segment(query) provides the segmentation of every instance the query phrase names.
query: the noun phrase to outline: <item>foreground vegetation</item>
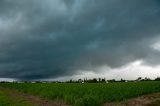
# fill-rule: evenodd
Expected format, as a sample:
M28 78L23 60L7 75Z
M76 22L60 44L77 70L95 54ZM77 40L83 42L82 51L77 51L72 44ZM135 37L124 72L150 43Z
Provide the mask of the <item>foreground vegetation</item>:
M3 88L0 88L0 106L37 106L35 105L34 105L31 103L27 101L26 101L22 98L20 98L16 96L14 96L11 94L9 93L13 93L8 90L4 90Z
M10 88L15 89L19 91L39 96L45 98L54 100L61 99L65 101L66 103L71 104L77 106L97 106L102 104L106 102L120 101L130 99L128 98L136 97L142 95L156 92L160 92L160 81L144 81L140 82L130 82L124 83L126 82L106 83L60 83L1 83L0 86Z

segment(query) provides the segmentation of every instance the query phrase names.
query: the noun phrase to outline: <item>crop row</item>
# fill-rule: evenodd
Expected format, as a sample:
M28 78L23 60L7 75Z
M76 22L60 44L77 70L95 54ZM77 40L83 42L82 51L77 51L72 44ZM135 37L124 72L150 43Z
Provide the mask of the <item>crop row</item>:
M147 81L145 82L137 82L117 83L107 83L109 84L103 83L86 83L82 84L70 83L6 83L0 84L0 86L11 88L27 93L49 99L56 100L58 99L63 100L69 104L71 104L77 106L97 106L102 104L106 102L119 101L125 100L130 98L139 96L145 94L147 94L155 92L160 92L160 81Z

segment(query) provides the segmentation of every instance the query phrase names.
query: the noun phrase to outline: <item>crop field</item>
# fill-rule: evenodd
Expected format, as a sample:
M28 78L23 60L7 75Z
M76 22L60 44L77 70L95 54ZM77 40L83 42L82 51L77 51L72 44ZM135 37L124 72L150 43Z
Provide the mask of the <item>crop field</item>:
M10 92L11 93L13 92L6 90L2 90L2 87L0 90L0 106L37 106L35 105L34 105L28 101L26 101L22 98L15 96L14 95L10 96Z
M50 100L63 100L66 104L76 106L98 106L102 105L107 102L116 102L128 100L128 99L136 97L143 95L148 94L159 92L160 92L160 81L144 81L140 82L130 82L124 83L126 82L106 83L59 83L2 83L1 82L0 87L18 91L18 92L22 92L27 94L36 96ZM0 91L0 102L5 96L2 91L1 93Z

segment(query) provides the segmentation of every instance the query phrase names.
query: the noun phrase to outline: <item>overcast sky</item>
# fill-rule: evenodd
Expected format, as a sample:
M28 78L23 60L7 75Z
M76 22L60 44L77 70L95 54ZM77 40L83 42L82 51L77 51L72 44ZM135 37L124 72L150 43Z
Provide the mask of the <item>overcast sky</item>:
M134 79L140 76L154 78L160 76L160 0L0 0L0 78L11 78L23 80L50 79L66 79L82 77L87 77L91 78L96 77L106 77L107 79L114 78Z

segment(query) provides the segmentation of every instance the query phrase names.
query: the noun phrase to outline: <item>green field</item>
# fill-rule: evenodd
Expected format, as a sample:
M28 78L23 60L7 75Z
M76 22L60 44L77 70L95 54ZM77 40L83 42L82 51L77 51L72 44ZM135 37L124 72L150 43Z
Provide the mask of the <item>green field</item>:
M101 105L106 102L121 101L127 100L127 99L140 96L141 95L153 93L158 92L160 92L160 81L150 81L142 82L144 81L140 82L136 82L118 83L83 83L85 84L77 83L1 83L0 85L1 87L5 87L11 89L15 89L21 92L27 93L33 95L39 96L45 98L53 100L62 100L69 104L76 106L96 106ZM1 92L0 95L2 95Z
M10 93L13 93L8 90L3 90L1 87L0 92L0 106L37 106L35 105L34 105L28 101L26 101L22 98L15 96L11 96Z

